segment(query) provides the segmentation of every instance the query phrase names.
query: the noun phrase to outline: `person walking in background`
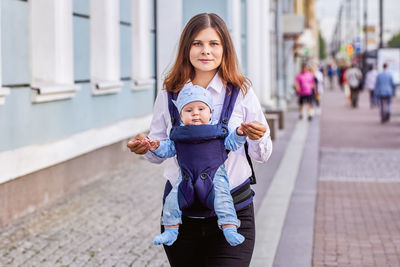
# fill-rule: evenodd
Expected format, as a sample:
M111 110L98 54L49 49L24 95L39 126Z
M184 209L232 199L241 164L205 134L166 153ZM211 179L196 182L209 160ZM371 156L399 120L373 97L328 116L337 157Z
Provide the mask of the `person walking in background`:
M347 69L347 66L345 65L340 66L337 70L337 74L339 79L339 86L341 90L342 90L346 89L344 88L345 82L345 73Z
M302 113L303 115L303 105L307 103L307 112L308 120L312 120L312 113L313 91L316 97L318 93L315 84L314 76L309 70L308 66L303 63L301 72L296 77L294 86L297 94L299 97L299 119L303 118Z
M315 85L317 89L317 94L313 93L313 97L316 105L316 112L317 114L320 113L320 105L321 97L323 92L324 84L324 76L320 69L315 66L312 68L313 72Z
M358 105L358 96L360 88L362 77L362 73L358 67L357 68L356 64L352 64L351 68L348 69L345 74L345 79L347 82L350 88L350 92L351 106L355 109Z
M368 90L370 95L370 107L372 108L377 105L377 100L374 92L376 80L378 73L378 72L373 64L369 65L369 69L365 77L364 88Z
M395 85L393 80L393 76L387 70L388 65L385 63L383 66L383 71L379 73L376 79L375 87L374 91L375 95L379 101L380 105L381 122L384 123L390 120L391 106L391 99L394 95L394 91Z
M350 89L350 87L347 80L346 75L345 75L348 68L345 65L342 69L341 82L341 89L342 89L344 93L349 106L351 106Z
M337 71L334 68L332 64L329 64L328 67L327 73L329 80L329 85L331 90L335 89L334 88L334 86L333 82L334 76L335 76Z

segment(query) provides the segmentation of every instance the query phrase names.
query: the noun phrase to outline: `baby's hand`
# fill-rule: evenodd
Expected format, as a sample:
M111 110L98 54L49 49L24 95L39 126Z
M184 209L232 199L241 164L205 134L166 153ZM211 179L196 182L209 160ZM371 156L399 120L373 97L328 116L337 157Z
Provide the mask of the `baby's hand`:
M236 129L236 131L237 135L242 136L246 136L245 131L244 133L244 128L242 125Z
M149 149L152 151L154 151L158 148L160 144L160 140L148 140L150 147Z

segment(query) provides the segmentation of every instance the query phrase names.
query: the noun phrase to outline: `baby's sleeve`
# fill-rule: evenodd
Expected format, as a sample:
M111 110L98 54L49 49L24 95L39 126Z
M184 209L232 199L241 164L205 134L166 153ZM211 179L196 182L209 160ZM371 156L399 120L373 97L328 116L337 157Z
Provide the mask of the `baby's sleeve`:
M166 140L162 141L160 141L160 146L154 151L152 151L152 153L161 158L169 158L175 156L176 154L175 146L173 141L169 139L169 136Z
M225 138L224 143L226 149L228 150L235 151L241 147L246 141L246 136L239 136L236 131L236 129L232 130L234 131L230 131L229 135Z

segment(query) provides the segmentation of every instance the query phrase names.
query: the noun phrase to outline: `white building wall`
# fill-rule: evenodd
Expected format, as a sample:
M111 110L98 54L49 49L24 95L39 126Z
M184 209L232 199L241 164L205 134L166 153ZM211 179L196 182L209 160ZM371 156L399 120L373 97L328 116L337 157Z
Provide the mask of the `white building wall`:
M150 23L151 16L150 11L150 1L146 0L133 0L131 5L132 25L132 90L138 90L149 89L153 88L155 81L152 77L151 66L151 52L150 48L151 46L150 41L151 37L150 28L151 28Z
M232 0L232 38L237 56L238 60L242 58L241 39L242 32L241 25L241 12L240 7L241 9L241 4L240 0Z
M248 66L247 64L248 75L253 84L254 91L259 98L262 105L267 106L272 105L270 82L270 60L269 45L270 41L268 36L270 25L269 9L268 0L253 0L247 2L247 58Z
M119 1L101 0L91 0L90 5L90 78L92 85L92 90L93 94L107 94L119 92L122 88L120 65L120 26L119 5Z
M5 98L9 93L10 92L8 88L3 88L2 85L2 72L1 65L3 64L0 64L0 105L4 104L5 102ZM0 5L0 63L2 58L1 55L1 3Z
M29 1L30 23L30 47L31 81L31 86L33 90L32 99L33 102L43 102L68 98L73 97L80 86L74 85L73 70L72 9L72 0L60 0L56 1L50 0L36 0L34 1Z
M260 39L260 57L262 62L261 65L261 77L260 81L262 88L261 90L260 101L263 106L270 107L274 105L272 97L271 80L271 70L270 66L271 58L270 29L272 26L270 22L270 0L261 0L259 12L260 12L260 22L261 26Z

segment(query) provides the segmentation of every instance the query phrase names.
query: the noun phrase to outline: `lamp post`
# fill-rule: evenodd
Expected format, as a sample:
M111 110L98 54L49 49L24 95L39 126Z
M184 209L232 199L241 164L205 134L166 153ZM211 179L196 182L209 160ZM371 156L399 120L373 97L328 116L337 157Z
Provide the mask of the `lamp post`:
M367 50L368 40L368 24L367 20L368 8L368 0L364 0L363 9L364 7L364 19L363 23L364 35L364 55L365 55L368 49Z
M379 0L379 23L380 27L379 38L379 48L383 48L383 0Z

